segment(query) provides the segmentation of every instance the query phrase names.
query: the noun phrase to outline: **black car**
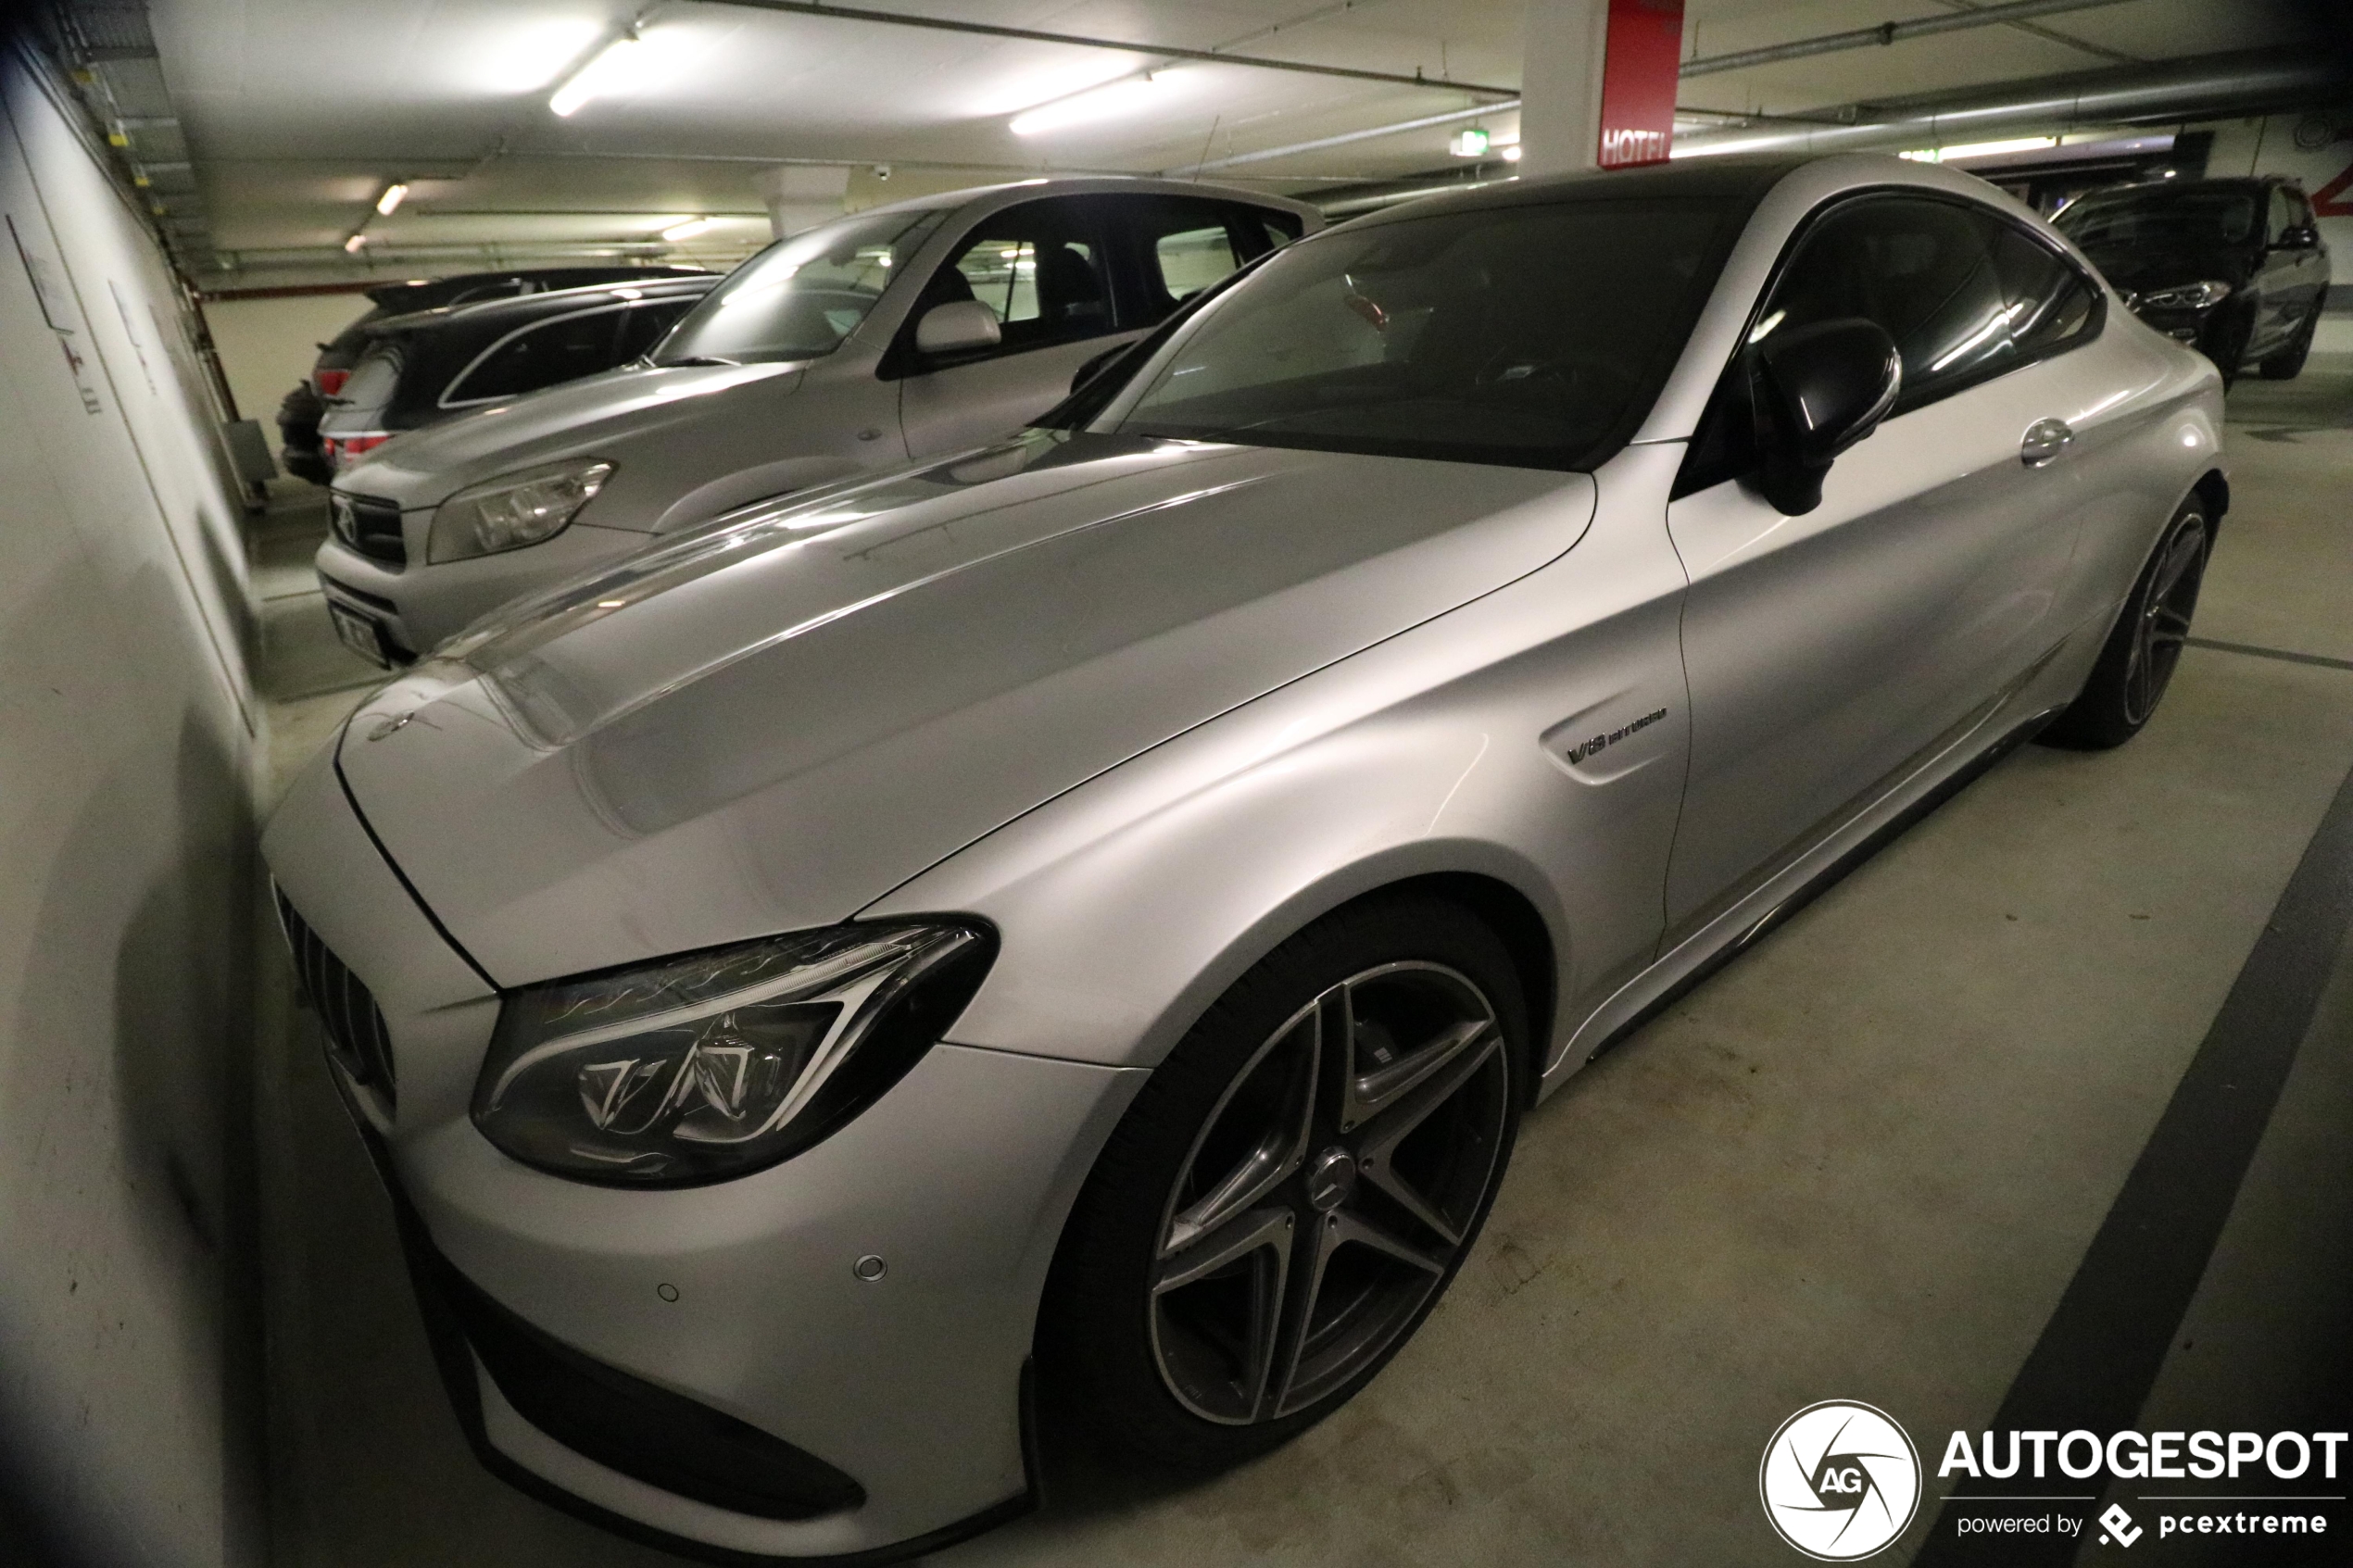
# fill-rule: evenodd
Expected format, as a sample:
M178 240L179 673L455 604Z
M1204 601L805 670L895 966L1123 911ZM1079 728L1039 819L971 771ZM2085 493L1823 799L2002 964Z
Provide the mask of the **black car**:
M285 395L277 416L283 444L282 461L286 472L324 485L333 474L317 433L329 398L340 395L351 370L368 345L372 328L390 318L437 307L604 283L711 275L701 269L665 266L606 265L508 270L381 284L362 291L372 306L329 342L321 344L309 376Z
M721 280L717 273L701 274L552 291L428 309L377 320L339 394L327 398L318 431L330 471L401 433L463 411L627 364L646 355L681 317Z
M2168 180L2089 193L2060 211L2052 221L2098 266L2143 320L2181 341L2194 344L2221 368L2226 386L2250 360L2270 379L2291 379L2303 368L2325 301L2332 271L2309 204L2300 188L2278 178Z

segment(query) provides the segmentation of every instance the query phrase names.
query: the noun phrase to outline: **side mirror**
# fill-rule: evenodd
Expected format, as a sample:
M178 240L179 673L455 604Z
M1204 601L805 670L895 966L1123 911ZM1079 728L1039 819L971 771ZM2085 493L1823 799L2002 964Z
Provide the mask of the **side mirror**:
M1769 335L1751 352L1750 378L1761 465L1754 488L1785 515L1801 516L1820 505L1822 483L1837 457L1868 436L1892 408L1900 388L1902 365L1895 345L1883 328L1862 318L1843 318Z
M2320 242L2316 227L2306 225L2284 228L2271 248L2277 250L2301 251L2316 248Z
M994 347L1001 342L1001 332L996 317L988 306L976 300L961 300L936 305L918 320L914 346L925 355L944 355Z

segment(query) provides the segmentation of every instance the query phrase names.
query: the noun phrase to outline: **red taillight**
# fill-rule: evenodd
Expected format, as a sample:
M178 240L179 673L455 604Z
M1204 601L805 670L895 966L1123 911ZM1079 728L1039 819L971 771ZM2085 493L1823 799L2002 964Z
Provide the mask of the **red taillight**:
M321 396L333 396L338 395L347 380L350 372L347 369L322 369L315 370L313 378L316 389Z
M322 444L329 468L337 470L359 456L383 445L391 438L389 433L342 438L323 438Z

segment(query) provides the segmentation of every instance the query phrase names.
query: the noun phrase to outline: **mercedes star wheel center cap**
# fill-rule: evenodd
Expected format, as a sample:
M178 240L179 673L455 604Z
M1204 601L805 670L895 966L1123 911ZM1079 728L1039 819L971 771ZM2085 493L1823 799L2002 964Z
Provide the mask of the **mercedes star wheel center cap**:
M1336 1209L1349 1198L1356 1182L1358 1165L1345 1149L1335 1147L1327 1150L1315 1160L1309 1170L1306 1188L1309 1200L1315 1209L1327 1211Z

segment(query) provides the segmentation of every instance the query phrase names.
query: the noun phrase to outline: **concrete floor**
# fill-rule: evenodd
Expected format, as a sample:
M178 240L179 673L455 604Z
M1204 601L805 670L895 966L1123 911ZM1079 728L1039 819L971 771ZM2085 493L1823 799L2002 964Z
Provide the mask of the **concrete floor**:
M1896 1414L1933 1462L1945 1432L1991 1425L2192 1061L2353 760L2353 528L2342 502L2353 475L2353 359L2316 361L2296 383L2244 383L2231 396L2234 496L2200 612L2193 647L2158 719L2128 747L2100 756L2028 748L1997 768L1534 1112L1479 1248L1423 1332L1359 1399L1290 1447L1215 1481L1174 1486L1083 1452L1051 1449L1043 1512L929 1560L938 1565L1779 1564L1800 1561L1769 1532L1755 1497L1758 1456L1783 1418L1821 1399L1859 1399ZM287 1565L672 1564L515 1494L474 1466L443 1402L398 1264L386 1206L327 1085L308 1017L282 1005L263 1061L277 1543ZM2353 964L2339 964L2147 1404L2143 1426L2345 1426L2347 1384L2321 1379L2348 1317L2344 1126L2353 1107ZM290 499L263 535L278 776L318 745L361 694L297 568L318 529L315 503ZM1939 1511L1927 1505L1890 1561L1928 1540Z

